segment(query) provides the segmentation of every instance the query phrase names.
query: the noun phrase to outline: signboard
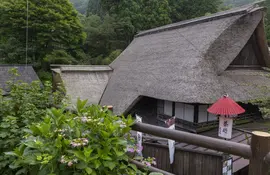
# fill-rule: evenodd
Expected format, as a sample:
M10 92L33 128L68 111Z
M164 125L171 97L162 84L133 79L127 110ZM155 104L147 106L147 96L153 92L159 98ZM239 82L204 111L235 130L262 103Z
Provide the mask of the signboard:
M173 140L168 139L169 155L170 160L170 164L173 164L174 160L175 148L175 141ZM175 131L175 117L172 118L165 121L165 123L170 127L167 129L174 129Z
M228 118L223 116L220 116L219 119L219 125L218 136L223 138L230 139L231 139L232 134L232 130L233 120L232 118Z
M142 132L137 132L137 146L140 148L142 148ZM136 114L136 122L141 123L142 121L142 117L141 117ZM141 157L142 155L142 149L139 149L138 155L139 154Z
M228 159L223 162L223 166L222 175L232 175L233 174L233 170L232 165L233 167L233 161L231 156L229 159Z

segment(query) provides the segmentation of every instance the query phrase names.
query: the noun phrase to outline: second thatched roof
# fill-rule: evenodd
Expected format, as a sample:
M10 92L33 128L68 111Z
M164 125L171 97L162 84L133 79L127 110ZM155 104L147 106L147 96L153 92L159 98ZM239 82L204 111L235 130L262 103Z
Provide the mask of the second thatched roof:
M110 77L112 70L109 66L97 66L75 65L51 65L53 73L53 80L55 84L63 83L67 96L71 98L72 104L76 104L78 97L82 100L86 100L87 99L89 104L99 104L102 95L104 91Z

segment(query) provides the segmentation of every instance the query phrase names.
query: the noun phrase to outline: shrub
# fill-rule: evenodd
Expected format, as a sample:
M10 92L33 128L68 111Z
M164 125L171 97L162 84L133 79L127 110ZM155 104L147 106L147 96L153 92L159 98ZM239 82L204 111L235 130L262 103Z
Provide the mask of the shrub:
M0 155L0 174L13 174L11 170L7 167L13 160L9 157L4 156L3 152L12 151L20 142L24 134L22 130L27 128L27 125L41 120L46 113L46 109L56 105L62 104L62 96L59 92L52 93L52 88L50 83L45 83L43 86L39 81L35 81L30 84L25 83L20 81L16 81L18 74L16 69L12 69L10 72L14 75L11 81L7 82L9 92L7 96L3 96L0 89Z
M126 152L127 146L127 140L129 137L130 126L134 123L130 115L127 119L112 115L110 111L103 109L99 106L86 106L87 101L82 101L78 100L77 105L76 112L65 111L64 109L57 109L53 108L47 111L46 116L42 121L32 124L27 131L25 138L17 148L12 152L8 152L7 155L15 156L16 160L12 163L11 167L16 169L20 172L34 174L94 174L118 175L125 174L130 175L139 173L135 165L129 163Z

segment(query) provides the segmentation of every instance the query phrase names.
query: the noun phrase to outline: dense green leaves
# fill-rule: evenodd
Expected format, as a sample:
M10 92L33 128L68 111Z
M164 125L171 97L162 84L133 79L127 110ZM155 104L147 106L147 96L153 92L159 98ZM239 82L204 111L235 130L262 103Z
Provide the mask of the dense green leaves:
M45 113L42 121L30 125L29 130L19 146L12 152L6 152L6 156L16 158L11 165L15 170L29 173L36 169L36 174L69 174L73 173L82 174L106 174L110 175L121 174L128 174L132 175L139 174L143 174L136 168L129 164L128 157L125 153L127 146L127 137L133 123L133 121L130 116L126 119L122 117L113 116L107 109L103 109L99 106L90 106L86 105L87 101L78 100L76 110L76 112L65 112L65 110L52 108Z
M86 14L87 10L87 6L89 2L88 1L90 0L70 0L70 1L74 6L77 10L79 12L82 14Z
M58 92L52 93L52 88L50 84L46 83L42 86L39 81L33 82L29 84L22 82L14 82L15 78L8 82L10 88L9 97L3 96L0 92L0 174L13 174L11 169L7 167L11 163L12 159L5 156L3 152L8 152L7 155L14 154L18 154L18 152L22 147L17 148L13 153L9 152L13 150L18 144L25 134L24 135L24 131L29 131L27 125L41 120L47 112L47 108L61 104L62 99L62 95ZM44 125L39 132L44 133L48 131L49 127ZM14 76L19 76L15 69L10 72L13 72ZM21 173L25 170L20 170ZM39 129L38 126L35 128Z
M51 55L58 56L55 52L60 52L59 51L76 56L75 51L79 50L85 38L85 34L83 33L82 26L77 15L77 12L73 8L71 4L68 0L52 1L54 0L29 0L28 27L28 38L26 33L27 23L27 15L26 0L1 0L0 7L0 22L1 26L0 33L0 56L2 60L1 62L12 63L25 63L26 55L26 37L28 40L28 63L33 63L37 67L49 68L43 65L43 61L45 57L51 57ZM50 61L53 62L57 62L62 58L63 64L72 61L68 56L66 61L60 53L60 58L54 58L58 61Z
M88 1L87 12L87 16L92 15L104 16L103 15L103 10L101 4L101 0L90 0Z
M228 5L232 5L232 6L236 7L248 4L257 1L255 0L224 0L224 4L228 6Z
M171 11L170 15L173 22L177 22L179 21L197 17L204 16L208 13L214 13L218 11L220 6L222 2L221 0L169 0L170 8L171 6Z

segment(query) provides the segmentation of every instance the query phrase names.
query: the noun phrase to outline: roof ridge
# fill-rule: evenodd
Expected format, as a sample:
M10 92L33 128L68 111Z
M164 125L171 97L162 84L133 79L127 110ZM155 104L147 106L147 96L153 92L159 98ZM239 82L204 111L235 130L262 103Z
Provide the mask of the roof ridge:
M170 24L152 29L144 31L138 33L135 37L139 37L147 35L153 34L170 30L172 30L184 27L201 23L207 22L224 18L239 15L243 15L248 13L254 9L257 5L257 3L254 3L250 4L229 10L216 13L209 16L204 16L200 17L182 21L175 23Z
M108 67L108 65L71 65L57 64L50 64L50 67L56 68L61 67Z

